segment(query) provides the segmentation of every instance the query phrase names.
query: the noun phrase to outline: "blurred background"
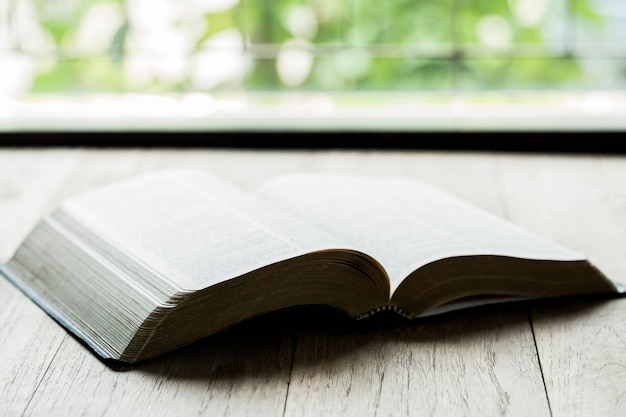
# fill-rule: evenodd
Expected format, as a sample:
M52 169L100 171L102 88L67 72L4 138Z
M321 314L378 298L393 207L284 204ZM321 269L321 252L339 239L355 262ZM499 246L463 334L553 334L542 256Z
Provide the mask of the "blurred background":
M45 97L76 97L129 94L156 97L174 96L185 99L189 113L205 116L216 110L241 107L241 102L227 100L216 107L215 97L238 97L236 93L268 92L258 102L277 100L279 93L307 93L321 112L342 101L355 105L394 98L396 103L410 97L435 103L445 97L446 108L454 112L465 104L448 100L462 92L476 101L502 100L503 94L489 95L485 93L535 92L523 99L539 103L562 99L565 93L595 93L585 104L600 111L621 106L626 101L613 95L626 90L626 2L622 0L386 0L382 2L355 0L0 0L0 115L9 113L8 104ZM343 92L372 93L343 96Z

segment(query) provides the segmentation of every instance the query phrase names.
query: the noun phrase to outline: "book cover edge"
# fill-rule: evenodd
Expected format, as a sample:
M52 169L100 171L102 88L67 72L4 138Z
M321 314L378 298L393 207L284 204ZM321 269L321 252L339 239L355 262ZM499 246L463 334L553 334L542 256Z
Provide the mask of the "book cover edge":
M0 263L0 275L2 275L45 312L63 327L82 341L98 355L105 360L116 360L104 351L96 344L83 332L73 325L69 319L59 310L40 296L33 290L16 274L15 274L7 264Z

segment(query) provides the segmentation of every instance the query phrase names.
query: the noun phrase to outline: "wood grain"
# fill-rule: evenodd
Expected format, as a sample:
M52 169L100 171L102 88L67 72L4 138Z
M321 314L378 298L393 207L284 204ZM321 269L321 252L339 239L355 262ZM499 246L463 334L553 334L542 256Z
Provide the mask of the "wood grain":
M11 406L4 409L14 415L161 415L184 415L203 413L229 415L248 415L259 412L265 415L283 415L293 342L293 337L282 335L254 340L226 339L213 340L200 351L198 345L176 352L172 357L123 372L117 372L99 360L24 297L19 294L11 297L20 308L33 312L36 317L35 324L26 323L27 315L12 306L1 317L17 330L3 326L2 337L7 341L0 348L2 358L14 351L23 353L16 357L2 382L20 392L3 391L1 400ZM140 173L155 169L182 165L178 158L171 159L150 152L109 151L83 152L61 189L57 190L46 206L52 207L62 199L83 191ZM37 338L38 344L33 345L22 329L21 337L15 337L23 324L33 328L32 338ZM14 295L18 292L3 281Z
M74 341L65 344L54 359L38 390L23 414L29 416L52 415L64 416L73 415L118 416L122 415L145 416L159 416L220 415L244 416L248 415L281 416L286 398L291 364L293 338L280 335L247 335L232 332L204 340L158 359L129 368L114 370L88 353Z
M0 283L0 363L0 415L19 415L29 403L48 369L52 359L57 352L66 334L52 322L46 314L32 303L6 280L2 279ZM15 150L5 150L0 153L0 259L6 260L21 241L44 213L48 201L64 182L78 159L77 152L61 150L43 151Z
M285 415L310 416L337 414L355 416L379 415L384 416L445 416L449 415L468 416L548 416L549 412L526 313L523 309L509 312L465 313L461 316L447 317L403 328L362 334L334 335L318 334L299 336Z
M2 218L0 225L0 262L5 262L21 241L37 222L48 207L49 202L70 174L79 158L79 152L74 150L46 150L42 151L9 149L0 151L0 211Z
M502 181L506 188L506 198L512 218L527 227L586 254L615 280L624 282L626 274L623 252L626 245L626 159L622 157L563 157L529 157L523 161L507 159ZM626 319L626 299L607 301L576 302L533 309L531 315L547 391L553 416L609 416L626 415Z
M0 281L0 415L152 415L258 415L279 416L336 414L357 415L528 415L624 415L623 382L626 378L623 356L625 304L620 301L533 309L531 326L525 308L495 309L465 313L400 327L340 333L315 331L281 331L281 323L251 324L202 341L146 363L120 370L105 365L8 283ZM0 231L3 237L0 249L5 256L13 250L43 212L57 204L61 199L138 173L179 166L205 169L249 190L273 176L294 171L315 171L404 176L426 181L483 208L505 216L537 232L590 255L614 274L625 276L624 265L619 262L625 241L625 160L621 158L516 155L476 153L320 151L316 152L201 150L50 150L0 150Z

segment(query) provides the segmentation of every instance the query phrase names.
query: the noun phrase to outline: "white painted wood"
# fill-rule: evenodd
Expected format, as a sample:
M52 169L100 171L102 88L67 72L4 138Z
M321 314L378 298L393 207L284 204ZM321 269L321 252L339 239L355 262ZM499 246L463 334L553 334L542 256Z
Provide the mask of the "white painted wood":
M45 317L37 324L46 331L41 333L40 346L19 358L15 367L38 380L34 387L23 387L25 400L18 403L7 397L17 415L50 415L54 416L79 415L182 415L196 414L249 415L259 413L270 416L282 416L286 397L292 354L293 338L287 335L253 338L236 336L218 338L186 348L162 360L140 365L126 372L117 372L103 363L49 318ZM159 153L109 150L105 151L85 151L61 190L54 195L51 207L65 197L143 172L180 164L178 157L171 160ZM24 323L24 315L7 312L7 321L16 327ZM44 371L36 374L23 365L37 359L41 360ZM41 313L24 296L16 301L21 305ZM8 344L12 350L24 350L23 344L9 339ZM55 337L48 336L45 332L52 333ZM7 380L8 385L14 382Z
M549 416L549 411L526 312L523 308L511 312L487 313L463 313L460 317L438 320L394 330L365 334L332 336L317 334L299 337L285 415L424 415L428 416L465 415L524 415ZM494 167L494 158L490 155L373 153L358 155L335 155L336 168L343 172L371 173L381 175L402 175L426 181L486 209L499 214L502 210Z
M626 157L547 157L503 160L503 182L509 210L513 219L587 255L614 279L626 282L626 264L623 259L626 242ZM553 416L613 416L626 415L626 319L626 299L609 301L577 302L532 309L532 319L547 391Z
M360 415L550 415L532 332L525 309L492 310L439 319L402 328L343 334L307 332L296 337L276 331L266 335L238 330L209 339L122 372L107 367L4 280L0 286L0 403L7 415L261 415L276 416L336 414ZM415 152L170 150L104 150L0 151L0 183L0 192L2 252L14 248L40 215L63 198L143 171L182 166L206 169L249 190L272 176L292 171L317 171L406 176L423 180L486 209L504 215L525 226L591 256L614 274L626 276L620 261L624 240L624 158L615 158ZM624 302L533 310L534 328L553 415L617 415L624 410L621 387L626 379L621 352L624 342ZM8 176L20 170L25 173L21 184Z
M336 414L351 416L379 415L384 416L500 416L548 416L549 412L525 310L511 312L464 313L460 316L437 319L430 322L398 329L361 334L331 335L318 334L301 336L298 341L285 415L300 416L312 416Z
M19 415L28 404L39 385L66 334L60 327L55 325L45 313L28 300L25 296L6 280L0 278L0 359L0 415ZM0 152L0 258L3 262L8 259L19 243L37 222L46 209L46 204L65 180L73 168L78 158L78 152L66 150L37 151L29 150L7 149Z
M57 416L77 415L96 416L169 416L214 415L245 416L254 415L271 416L282 416L287 391L292 353L292 341L290 337L276 336L254 336L230 333L207 339L155 360L120 371L114 371L74 343L65 343L52 363L33 399L25 411L26 416L52 415Z
M3 218L0 222L0 262L6 261L16 248L19 243L34 226L48 207L47 204L55 193L70 174L78 159L78 151L72 150L33 150L5 149L0 152L0 214Z

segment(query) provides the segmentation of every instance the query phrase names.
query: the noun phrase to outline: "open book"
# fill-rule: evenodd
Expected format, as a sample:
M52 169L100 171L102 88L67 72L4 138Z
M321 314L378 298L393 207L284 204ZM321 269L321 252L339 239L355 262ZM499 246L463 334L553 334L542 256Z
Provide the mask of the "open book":
M426 185L405 179L314 174L295 174L276 178L253 192L243 191L203 171L169 170L139 177L66 200L35 227L0 271L59 323L84 341L103 358L131 363L153 357L260 315L301 305L325 305L334 307L359 320L388 309L410 319L468 306L512 299L620 292L618 288L583 256L534 235L491 214L471 206Z

